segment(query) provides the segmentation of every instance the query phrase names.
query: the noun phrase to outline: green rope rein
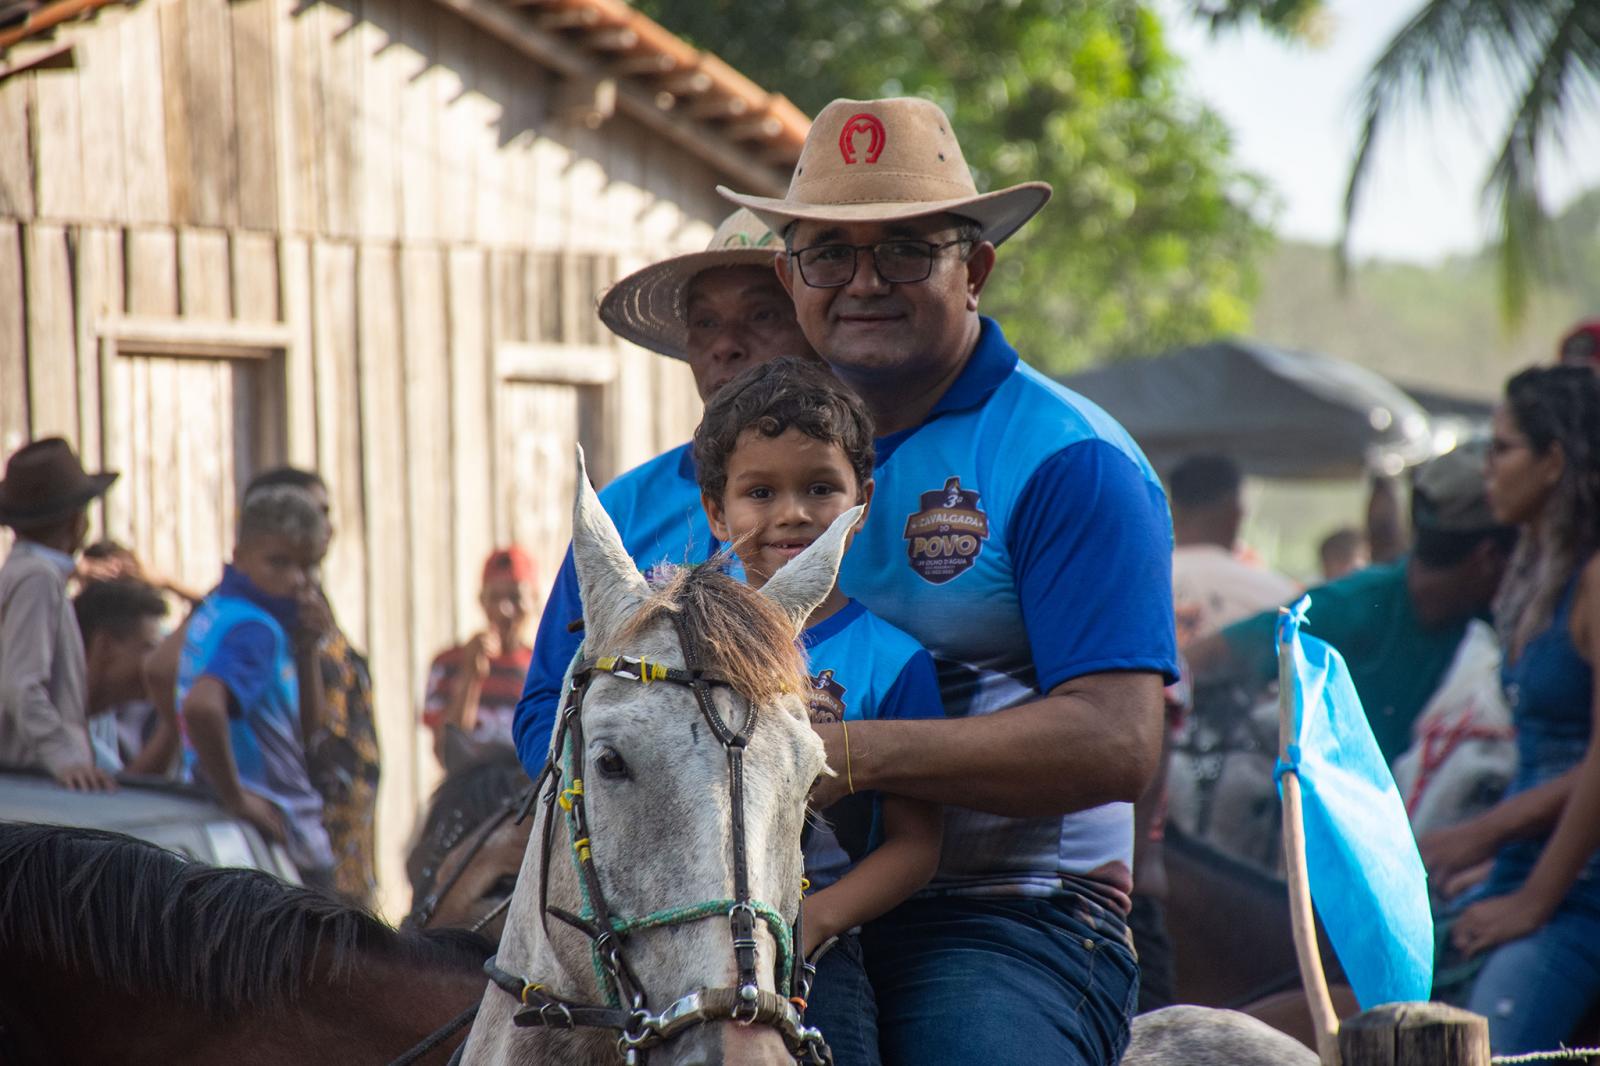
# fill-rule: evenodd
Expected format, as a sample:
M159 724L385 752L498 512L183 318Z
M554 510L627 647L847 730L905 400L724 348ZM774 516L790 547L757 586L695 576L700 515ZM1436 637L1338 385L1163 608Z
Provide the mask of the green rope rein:
M737 901L730 898L668 908L637 918L611 918L612 930L620 936L639 930L683 924L728 913ZM790 986L794 959L794 947L791 927L777 910L764 902L752 900L749 905L756 915L766 922L777 944L780 960L781 988ZM591 922L596 918L576 847L570 843L578 839L575 810L565 806L565 818L569 833L569 852L577 878L581 898L580 917ZM591 944L591 962L597 986L605 996L609 1006L620 1007L620 1002L612 985L606 978L597 945ZM572 760L570 735L564 745L565 779L572 780Z

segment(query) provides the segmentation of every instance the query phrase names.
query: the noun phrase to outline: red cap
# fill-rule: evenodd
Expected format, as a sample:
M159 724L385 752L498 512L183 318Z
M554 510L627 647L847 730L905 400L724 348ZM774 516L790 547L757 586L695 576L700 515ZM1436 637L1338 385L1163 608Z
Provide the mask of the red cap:
M1558 361L1565 365L1589 366L1600 370L1600 319L1591 319L1580 323L1562 339L1558 351Z
M484 565L482 579L486 585L493 578L509 576L519 583L530 583L535 579L536 568L532 558L519 546L513 545L508 547L495 549L488 557Z

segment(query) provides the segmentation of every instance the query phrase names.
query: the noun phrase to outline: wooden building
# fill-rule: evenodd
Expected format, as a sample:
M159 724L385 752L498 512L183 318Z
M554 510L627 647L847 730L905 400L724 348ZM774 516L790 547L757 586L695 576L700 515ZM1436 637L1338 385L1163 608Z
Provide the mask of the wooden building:
M728 207L712 190L719 181L752 190L782 190L807 127L798 110L614 0L62 0L37 4L26 22L0 30L0 450L52 433L72 439L89 465L123 472L93 519L157 570L203 590L214 581L229 550L239 489L255 471L284 462L319 469L332 487L336 531L325 577L340 622L371 658L384 756L379 842L388 914L405 906L398 856L437 771L416 715L430 655L480 627L478 568L493 545L516 541L531 550L548 582L567 542L575 441L584 443L598 481L687 438L699 414L687 368L614 341L593 313L598 294L619 275L662 256L701 248Z

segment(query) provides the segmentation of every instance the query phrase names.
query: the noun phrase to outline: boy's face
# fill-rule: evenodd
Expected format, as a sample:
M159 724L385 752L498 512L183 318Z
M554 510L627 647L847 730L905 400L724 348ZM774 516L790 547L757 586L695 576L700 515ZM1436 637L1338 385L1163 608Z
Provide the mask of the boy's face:
M126 634L117 634L108 629L101 629L94 634L86 651L87 669L91 683L97 691L103 693L106 704L113 706L145 697L143 665L146 658L162 641L161 619L155 615L141 618Z
M752 585L763 585L776 571L820 537L837 517L859 503L870 503L872 481L860 485L843 449L790 428L776 437L768 437L751 428L742 433L727 461L727 483L721 498L701 497L714 535L733 545Z
M528 618L531 599L530 590L511 575L507 574L492 577L484 583L480 595L480 603L491 627L504 637L520 633Z
M282 534L258 534L241 541L234 550L233 565L262 592L270 596L295 599L305 590L314 586L324 546L306 544Z

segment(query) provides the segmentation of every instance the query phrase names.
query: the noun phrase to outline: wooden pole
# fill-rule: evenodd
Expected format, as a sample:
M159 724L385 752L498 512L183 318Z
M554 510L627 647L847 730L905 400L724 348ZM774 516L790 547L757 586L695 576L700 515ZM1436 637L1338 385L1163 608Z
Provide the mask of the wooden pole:
M1283 842L1292 930L1301 977L1317 1039L1317 1050L1323 1066L1340 1066L1339 1021L1333 1007L1320 957L1307 872L1299 780L1295 771L1287 770L1280 776L1283 816ZM1294 698L1293 667L1289 643L1280 641L1278 649L1280 734L1279 760L1288 763L1288 749L1294 738ZM1279 615L1289 613L1282 608Z
M1489 1066L1491 1059L1487 1019L1467 1011L1440 1003L1397 1003L1378 1006L1348 1020L1340 1029L1338 1044L1345 1066Z

